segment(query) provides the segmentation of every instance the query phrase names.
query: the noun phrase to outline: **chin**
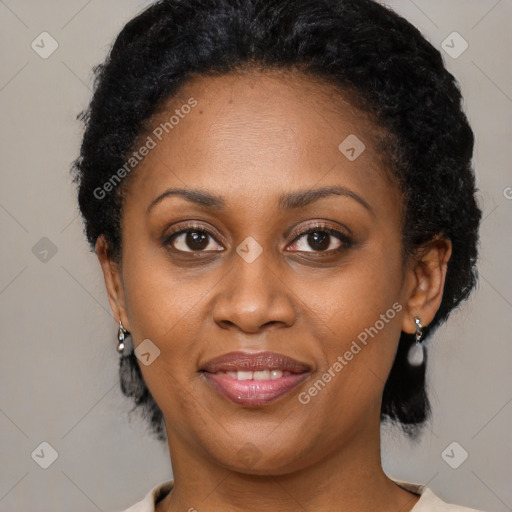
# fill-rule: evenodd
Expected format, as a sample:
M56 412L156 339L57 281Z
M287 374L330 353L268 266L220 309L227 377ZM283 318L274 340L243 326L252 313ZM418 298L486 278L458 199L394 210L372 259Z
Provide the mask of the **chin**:
M302 451L297 449L297 442L290 443L288 447L278 443L270 443L260 440L246 440L239 443L231 443L232 449L228 452L217 445L210 452L210 456L220 465L227 469L241 474L267 476L275 476L288 474L304 468L311 462L303 455L301 455Z

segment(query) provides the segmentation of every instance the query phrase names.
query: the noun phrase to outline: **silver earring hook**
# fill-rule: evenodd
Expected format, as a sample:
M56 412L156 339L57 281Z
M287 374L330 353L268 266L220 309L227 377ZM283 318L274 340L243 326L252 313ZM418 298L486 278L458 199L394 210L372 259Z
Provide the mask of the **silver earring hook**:
M419 366L423 364L424 360L424 348L422 343L423 333L424 335L423 328L420 318L416 316L414 319L416 326L415 338L416 342L411 345L407 357L408 361L411 366Z
M416 330L415 334L416 338L416 342L419 343L422 341L423 335L423 327L421 323L420 318L416 316L414 319L416 324Z

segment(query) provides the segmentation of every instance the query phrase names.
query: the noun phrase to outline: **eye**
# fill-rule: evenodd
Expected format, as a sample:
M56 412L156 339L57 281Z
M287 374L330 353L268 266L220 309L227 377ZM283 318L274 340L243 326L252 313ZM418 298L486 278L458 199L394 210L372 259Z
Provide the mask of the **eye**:
M351 246L352 242L350 236L338 230L323 224L318 224L302 232L296 232L294 240L291 246L292 250L300 252L325 253L329 253L338 252ZM218 243L214 234L200 225L189 225L182 229L178 229L166 237L164 244L171 247L178 252L197 253L209 251L214 251L219 252L225 249Z
M342 232L325 225L316 225L301 233L295 238L291 247L295 246L294 250L302 252L317 252L330 253L342 250L351 246L352 242L351 238L346 234Z
M220 251L224 248L218 244L213 234L208 230L203 227L196 225L190 225L185 228L170 234L166 239L164 243L171 246L177 251L182 252L193 252L216 251ZM216 249L216 247L220 247L220 249Z

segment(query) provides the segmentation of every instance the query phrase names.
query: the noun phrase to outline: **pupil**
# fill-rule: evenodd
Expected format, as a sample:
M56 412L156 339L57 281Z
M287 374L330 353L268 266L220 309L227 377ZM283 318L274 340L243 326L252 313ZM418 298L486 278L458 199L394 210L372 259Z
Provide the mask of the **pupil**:
M325 232L313 232L308 235L308 242L313 249L318 250L326 250L329 246L329 234Z
M199 250L203 249L208 246L208 242L207 235L204 233L192 231L187 233L186 242L189 248L195 250Z

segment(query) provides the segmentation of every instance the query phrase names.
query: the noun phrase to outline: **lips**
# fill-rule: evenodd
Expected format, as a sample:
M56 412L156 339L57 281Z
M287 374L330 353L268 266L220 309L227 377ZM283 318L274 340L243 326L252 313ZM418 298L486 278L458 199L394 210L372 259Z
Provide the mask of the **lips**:
M250 353L241 351L237 351L222 355L207 362L204 366L204 371L211 373L215 373L221 371L234 371L243 370L247 371L270 370L276 370L287 371L291 373L303 373L310 370L309 366L290 357L282 354L271 352Z
M213 389L232 402L247 406L260 406L271 402L290 393L309 377L310 369L308 365L283 354L268 352L250 353L239 351L229 353L213 359L207 362L202 369L202 373Z

